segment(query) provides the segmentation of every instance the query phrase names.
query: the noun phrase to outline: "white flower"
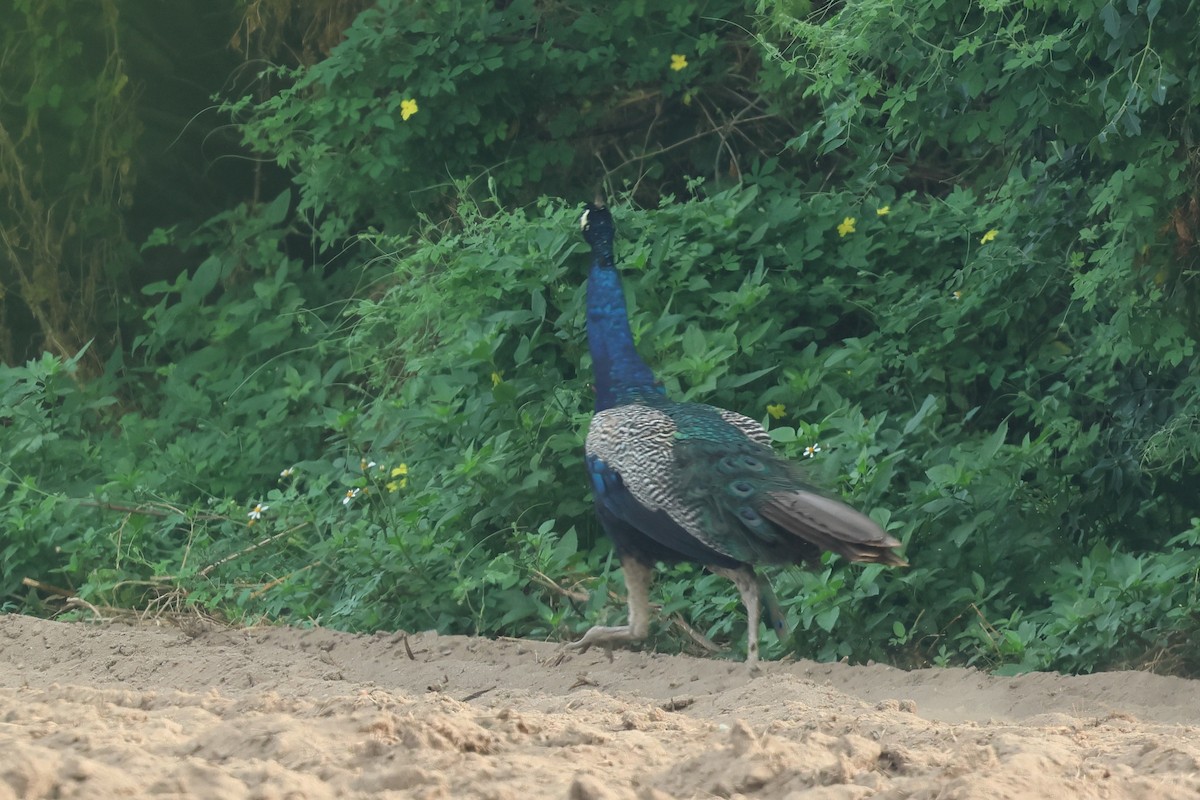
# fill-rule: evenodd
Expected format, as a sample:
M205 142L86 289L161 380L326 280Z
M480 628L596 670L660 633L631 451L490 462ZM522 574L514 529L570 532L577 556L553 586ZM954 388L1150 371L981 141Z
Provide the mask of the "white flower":
M809 446L805 448L804 453L805 456L810 458L814 457L817 453L821 452L821 447L818 443Z

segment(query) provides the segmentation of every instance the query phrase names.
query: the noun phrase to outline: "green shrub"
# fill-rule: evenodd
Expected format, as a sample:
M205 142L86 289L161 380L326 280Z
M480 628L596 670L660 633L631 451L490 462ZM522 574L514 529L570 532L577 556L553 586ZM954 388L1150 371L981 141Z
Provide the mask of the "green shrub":
M297 174L300 213L311 216L323 242L332 243L370 225L395 233L407 230L420 212L441 218L453 211L464 186L479 202L496 199L507 206L570 190L590 199L602 170L611 184L627 183L651 201L664 186L682 190L687 174L709 174L715 179L747 167L757 148L744 146L745 132L781 146L773 115L766 114L745 79L760 67L749 35L749 5L739 0L620 0L596 7L518 0L503 5L438 1L415 6L406 0L383 0L360 14L328 58L307 68L268 72L269 98L251 94L226 107L242 121L247 145Z
M33 603L20 578L55 579L92 603L157 609L193 604L232 616L370 629L419 628L564 639L624 611L611 553L590 511L580 452L592 404L584 322L585 247L577 233L578 202L592 196L587 135L601 124L627 124L597 147L632 156L609 180L629 179L627 195L615 199L621 263L640 349L674 398L709 401L763 419L778 447L903 540L911 568L887 570L826 559L816 570L775 570L772 578L797 632L790 642L767 641L767 654L1082 671L1139 663L1194 671L1199 445L1194 231L1200 227L1189 142L1197 60L1180 11L1149 6L942 3L901 11L878 0L795 17L796 3L764 4L756 21L736 7L617 4L609 20L582 11L517 2L506 11L437 6L404 16L387 2L363 15L336 52L272 97L235 103L247 141L297 172L296 195L223 214L195 233L163 232L152 240L194 254L194 270L154 286L130 351L112 359L106 378L80 386L58 358L0 371L5 462L0 509L14 534L3 544L5 602ZM736 650L745 633L736 593L728 583L687 564L665 572L654 595L664 611ZM690 178L703 140L739 164L741 183ZM750 128L696 120L732 90L762 118ZM692 638L659 621L652 646L684 649ZM739 136L769 156L753 162L721 148ZM299 241L314 255L346 246L322 269L293 254ZM663 100L661 125L631 113L652 95ZM649 186L675 188L653 210L636 207ZM565 197L499 210L551 187ZM467 186L481 166L489 168L495 190ZM743 27L713 28L709 14L725 14ZM686 49L689 67L673 72L669 57ZM410 199L445 176L448 188Z

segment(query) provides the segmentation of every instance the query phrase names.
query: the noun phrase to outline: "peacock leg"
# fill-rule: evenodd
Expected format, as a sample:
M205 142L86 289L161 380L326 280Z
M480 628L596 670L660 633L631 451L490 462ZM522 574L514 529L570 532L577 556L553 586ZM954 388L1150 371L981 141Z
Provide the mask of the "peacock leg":
M648 635L650 613L649 592L653 579L652 567L629 555L622 555L621 560L627 591L628 613L628 624L623 626L592 626L580 640L567 646L585 653L592 645L600 645L608 649L611 659L611 648L613 644L641 641Z
M757 668L759 652L759 632L761 603L759 582L753 568L747 565L736 568L727 568L709 565L707 569L715 574L731 580L739 592L747 613L748 626L747 637L747 654L746 663L752 670Z

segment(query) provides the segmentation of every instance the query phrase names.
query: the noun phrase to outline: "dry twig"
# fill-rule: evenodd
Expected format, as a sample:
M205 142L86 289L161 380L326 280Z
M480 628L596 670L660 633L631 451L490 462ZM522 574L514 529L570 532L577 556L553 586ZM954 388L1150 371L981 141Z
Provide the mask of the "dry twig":
M308 525L308 522L304 522L290 528L267 537L258 542L225 557L205 567L198 574L204 578L216 568L288 535Z
M23 585L66 598L70 598L76 596L73 591L49 584L25 576L22 580Z
M575 602L587 602L590 598L589 593L568 589L559 585L553 580L534 568L531 572L531 576L535 582Z
M324 563L320 560L318 560L271 581L261 587L250 595L250 599L256 599L264 594L271 589L285 582L294 576L302 572Z

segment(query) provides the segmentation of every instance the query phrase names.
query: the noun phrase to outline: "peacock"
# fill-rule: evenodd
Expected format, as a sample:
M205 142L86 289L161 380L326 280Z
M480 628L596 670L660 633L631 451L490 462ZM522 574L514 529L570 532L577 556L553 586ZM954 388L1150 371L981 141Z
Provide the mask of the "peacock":
M595 412L586 435L585 458L599 520L612 541L624 572L628 598L628 623L617 627L595 626L571 646L583 653L593 646L638 642L648 635L652 573L657 563L695 562L735 583L748 617L747 664L757 663L760 616L763 602L778 635L787 636L786 624L769 583L757 576L754 565L812 562L827 550L853 561L907 565L895 550L900 544L867 516L823 494L804 481L796 465L774 452L762 424L738 413L704 404L672 401L635 349L614 252L614 227L610 211L599 201L586 206L579 224L593 254L587 285L587 334L595 375Z

